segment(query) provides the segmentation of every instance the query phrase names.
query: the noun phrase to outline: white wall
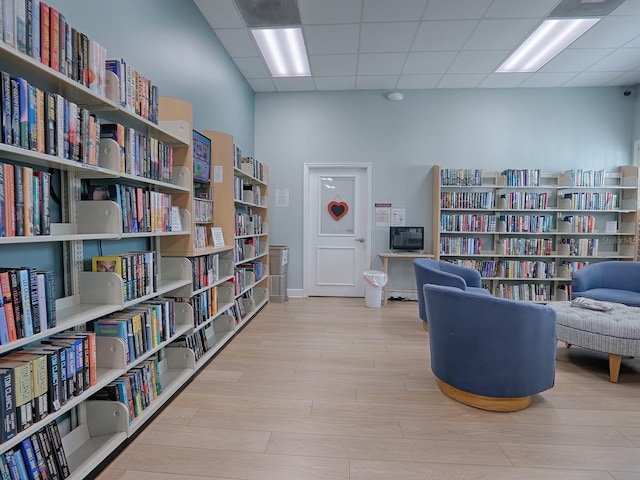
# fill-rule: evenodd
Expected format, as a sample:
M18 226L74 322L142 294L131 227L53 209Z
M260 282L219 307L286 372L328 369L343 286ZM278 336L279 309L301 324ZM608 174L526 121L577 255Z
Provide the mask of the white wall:
M490 171L512 168L540 168L548 172L572 168L611 169L631 162L635 96L625 97L620 88L568 88L564 89L496 89L407 91L404 102L391 103L378 91L336 92L256 93L256 158L270 165L270 243L289 245L289 265L288 288L302 289L303 163L354 162L371 162L372 168L373 202L391 202L394 207L406 208L407 224L431 225L431 165L462 168L480 168ZM388 229L373 226L372 268L382 268L376 252L388 250ZM413 275L409 265L397 266L400 272L392 272L389 288L412 288ZM290 190L290 208L275 208L274 193L279 187ZM426 249L431 252L432 246L428 237Z

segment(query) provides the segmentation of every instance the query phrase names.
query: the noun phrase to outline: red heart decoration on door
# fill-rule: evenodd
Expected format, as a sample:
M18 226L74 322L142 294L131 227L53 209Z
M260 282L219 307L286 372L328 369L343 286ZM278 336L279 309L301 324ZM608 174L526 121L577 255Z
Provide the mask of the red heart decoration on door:
M339 220L346 215L348 211L348 207L347 203L343 202L331 201L328 205L328 209L329 213L334 220Z

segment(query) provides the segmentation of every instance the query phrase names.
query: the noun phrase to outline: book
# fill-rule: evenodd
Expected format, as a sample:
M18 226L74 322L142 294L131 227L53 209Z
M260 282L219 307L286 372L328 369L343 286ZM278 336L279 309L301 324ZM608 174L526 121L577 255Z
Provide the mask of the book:
M15 199L15 166L11 164L6 163L2 165L3 169L3 176L4 184L3 188L4 192L4 219L5 235L11 237L16 235Z
M23 480L21 479L29 480L29 473L23 456L20 447L17 447L12 450L12 454L11 459L12 457L15 467L15 471L17 471L18 479Z
M51 173L38 171L33 174L40 179L40 192L39 196L40 200L40 225L39 230L41 235L50 235L50 206L51 196L50 191Z
M49 28L50 57L50 62L49 66L56 71L60 71L60 13L56 8L49 6L49 23L50 29Z
M29 84L27 86L27 118L28 150L37 151L37 110L36 87Z
M29 437L31 442L35 458L38 471L42 480L49 480L51 477L45 456L41 447L40 442L36 433L35 433Z
M10 79L11 119L12 141L12 146L20 147L20 90L18 82L14 77Z
M41 310L46 312L46 324L41 321L42 327L47 326L47 328L52 328L56 326L57 320L55 288L55 281L54 272L50 271L36 271L40 281L40 277L43 277L45 289L44 290L45 301L44 306Z
M51 337L41 342L44 345L62 348L59 352L60 390L60 400L63 405L70 399L74 397L76 390L76 386L75 382L76 374L75 356L76 352L73 342L67 342L67 341Z
M29 129L28 104L29 106L28 98L29 84L24 78L18 77L11 78L16 82L18 90L18 97L17 101L18 111L18 137L19 141L17 145L22 148L29 149Z
M0 368L0 403L1 418L0 443L4 443L14 437L17 432L17 422L15 400L15 383L12 369L6 368Z
M51 480L58 480L63 479L58 468L51 440L50 439L46 427L44 427L35 432L34 436L36 437L43 457L45 461ZM33 436L32 438L32 443L34 443Z
M55 455L57 465L62 478L67 478L71 474L62 442L61 436L56 422L54 421L46 426L47 431L52 444L52 448Z
M14 0L15 27L15 31L16 47L19 52L27 54L26 53L26 4L25 0Z
M50 6L44 2L40 2L40 59L41 63L47 66L50 66Z
M115 273L121 277L122 277L122 260L121 256L114 255L116 256L96 256L92 257L92 272L110 272Z
M15 203L15 236L24 236L24 211L25 213L23 178L24 167L17 165L14 170L14 181Z
M13 145L12 118L11 82L10 76L7 72L0 72L1 85L2 89L0 98L2 111L2 130L1 141L6 144ZM3 5L7 3L5 1Z
M61 398L60 373L59 362L60 348L54 346L44 345L29 346L23 350L26 353L40 355L45 357L46 363L47 380L48 382L46 392L47 392L49 409L51 411L56 411L60 409L62 405Z
M93 325L93 330L97 336L113 337L121 339L123 341L125 349L125 357L128 364L132 359L130 351L131 343L129 339L129 334L127 326L127 321L113 318L103 318L95 321Z
M3 303L3 307L5 314L7 328L8 332L9 342L17 340L17 335L14 312L13 301L9 272L5 270L6 271L0 271L0 289L2 293Z
M74 367L73 382L74 380L74 396L80 396L84 391L84 374L85 376L84 367L84 360L85 356L84 351L84 341L82 337L64 332L65 333L60 333L50 337L53 341L60 342L64 342L73 347L74 351L73 357Z
M48 330L48 314L47 291L48 287L46 284L46 273L37 271L36 274L37 287L36 291L39 307L39 320L37 323L37 328L33 328L39 332Z
M56 113L56 95L45 91L45 153L51 155L57 155L57 132L56 128L57 124Z
M30 437L28 437L21 441L20 445L20 449L24 460L29 480L42 480L38 466L34 450Z
M33 203L33 168L25 165L22 169L23 201L23 214L24 236L34 236L34 227L33 223L34 221L33 214L34 216Z
M32 366L30 362L17 361L4 358L0 358L0 368L12 370L14 382L14 398L16 410L16 423L17 433L21 432L33 424L33 404L32 406L33 393Z
M0 479L3 480L12 480L11 473L8 464L7 459L5 454L0 454Z
M31 291L30 284L30 277L29 270L25 268L22 268L17 270L20 283L20 295L22 307L23 329L23 337L28 337L34 335L33 322L33 314L30 291Z
M44 353L34 353L21 350L8 353L4 358L15 361L29 362L31 364L32 380L32 396L33 416L34 422L42 420L49 412L49 397L48 393L49 381L49 372L47 360L47 355Z

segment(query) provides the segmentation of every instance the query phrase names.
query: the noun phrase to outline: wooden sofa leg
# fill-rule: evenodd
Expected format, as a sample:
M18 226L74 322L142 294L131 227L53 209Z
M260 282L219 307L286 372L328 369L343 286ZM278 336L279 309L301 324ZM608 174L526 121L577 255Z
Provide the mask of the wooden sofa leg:
M424 330L428 332L429 328L428 330L428 323L423 321L422 324Z
M619 373L621 362L621 355L609 354L609 362L610 382L614 383L618 382Z

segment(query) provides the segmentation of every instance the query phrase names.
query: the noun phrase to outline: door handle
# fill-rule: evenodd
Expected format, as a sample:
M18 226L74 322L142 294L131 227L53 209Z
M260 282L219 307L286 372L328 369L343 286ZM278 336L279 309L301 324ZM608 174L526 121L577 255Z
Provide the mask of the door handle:
M366 242L364 237L357 237L356 236L355 241L362 243Z

